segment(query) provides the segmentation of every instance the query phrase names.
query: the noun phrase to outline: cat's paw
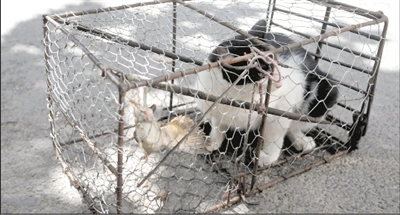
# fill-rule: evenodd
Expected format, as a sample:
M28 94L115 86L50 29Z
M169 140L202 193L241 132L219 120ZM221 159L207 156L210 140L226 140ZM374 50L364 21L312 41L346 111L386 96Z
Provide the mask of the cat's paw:
M265 151L260 151L259 161L258 166L260 167L267 166L273 163L278 160L279 154L275 155L270 155L264 152Z
M206 143L206 149L210 152L216 150L217 150L221 147L222 143L223 142L225 137L223 133L219 132L219 129L212 129Z
M296 139L295 143L292 145L297 149L295 150L302 151L303 153L307 153L313 150L316 146L316 144L313 138L308 136L303 136L300 138Z
M221 143L213 141L209 138L207 140L206 138L205 146L206 150L210 152L211 152L220 148L221 144Z
M205 147L207 151L211 152L215 150L216 146L215 148L215 145L210 142L208 142L207 144L206 142L206 147Z

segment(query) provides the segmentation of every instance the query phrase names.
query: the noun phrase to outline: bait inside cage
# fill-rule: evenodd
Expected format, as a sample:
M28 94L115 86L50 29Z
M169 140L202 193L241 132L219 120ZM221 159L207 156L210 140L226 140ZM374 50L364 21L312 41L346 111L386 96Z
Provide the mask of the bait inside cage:
M146 1L136 4L43 16L44 25L45 65L48 86L47 97L51 127L51 134L56 154L66 174L94 212L102 213L207 212L214 211L262 191L271 186L356 149L361 138L366 132L387 29L387 17L380 12L369 11L334 1L303 0L299 1L194 1ZM154 114L160 124L170 122L177 116L182 115L191 118L196 128L206 119L193 101L194 98L225 104L254 111L260 111L258 106L251 103L206 93L193 88L196 75L224 64L232 64L254 58L253 53L209 64L204 60L221 41L239 34L256 43L264 44L247 33L250 28L259 18L267 20L267 32L279 32L289 36L296 42L279 48L268 47L270 52L276 54L301 46L318 61L318 68L332 75L332 80L338 83L339 101L330 111L325 121L268 107L266 102L267 112L259 116L276 115L292 119L312 122L319 124L307 134L315 139L317 147L309 153L294 152L290 147L283 149L279 160L269 167L258 167L258 159L254 159L252 165L245 164L234 151L229 153L223 150L211 153L199 154L191 150L183 151L178 150L193 129L172 147L150 155L148 163L143 161L143 153L133 135L138 123L135 114L135 106L128 102L133 99L145 107L155 104L158 108Z

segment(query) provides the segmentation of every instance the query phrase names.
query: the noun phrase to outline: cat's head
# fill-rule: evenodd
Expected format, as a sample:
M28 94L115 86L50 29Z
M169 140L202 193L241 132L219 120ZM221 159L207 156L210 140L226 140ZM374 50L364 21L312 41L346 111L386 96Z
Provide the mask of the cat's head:
M263 51L266 51L263 47L254 44L248 39L242 35L238 35L231 39L224 41L216 47L207 59L211 62L216 62L220 60L233 58L245 55L251 53L250 47L254 47L254 46ZM222 66L222 71L223 77L227 82L233 83L244 70L237 67L243 67L248 65L248 61L243 61L230 65L234 67ZM256 68L251 68L248 73L248 74L239 81L237 85L242 85L246 84L253 83L260 80L265 78L265 75ZM260 20L254 25L248 33L257 38L261 40L264 40L266 29L266 20ZM262 61L259 61L261 68L268 72L271 68L269 65Z

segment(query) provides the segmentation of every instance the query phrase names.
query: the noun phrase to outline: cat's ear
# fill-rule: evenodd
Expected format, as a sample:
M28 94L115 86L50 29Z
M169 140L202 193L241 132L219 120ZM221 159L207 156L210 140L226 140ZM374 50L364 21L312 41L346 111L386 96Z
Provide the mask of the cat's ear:
M217 46L216 51L217 49L217 54L220 56L224 55L228 53L229 53L228 50L228 48L223 46Z
M141 111L143 115L145 120L147 121L151 121L155 120L154 116L154 112L156 111L157 106L154 104L148 108L146 108L142 110Z
M149 107L154 113L156 110L157 106L158 105L154 104Z
M264 38L265 36L266 31L266 27L267 23L266 20L262 19L255 23L251 29L248 33L252 35L253 36L260 38Z

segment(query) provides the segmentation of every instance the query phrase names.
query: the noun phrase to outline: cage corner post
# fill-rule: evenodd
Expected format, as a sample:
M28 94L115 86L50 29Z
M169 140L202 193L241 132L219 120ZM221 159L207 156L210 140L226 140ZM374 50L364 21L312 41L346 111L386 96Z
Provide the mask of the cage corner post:
M47 17L46 19L47 14L42 16L43 26L43 43L45 50L44 49L45 66L46 82L47 86L46 95L47 107L49 112L50 130L51 135L52 139L52 143L55 151L56 147L54 139L54 124L53 117L54 115L52 109L53 104L52 106L51 94L50 89L51 83L49 79L50 73L50 66L49 62L50 58L49 56L50 50L49 46L50 42L48 36L48 32L49 30L47 26L48 22Z
M376 86L379 69L381 61L387 33L388 27L389 18L381 12L370 12L372 16L376 19L374 24L383 23L383 27L382 32L380 36L379 44L376 55L373 57L374 61L373 67L371 73L369 73L371 76L368 81L368 85L365 91L365 96L367 98L362 104L360 111L355 111L353 114L353 122L348 134L349 138L345 145L346 145L346 150L350 151L358 149L358 145L362 136L366 134L369 122L369 117L373 102L375 94L374 94Z
M328 24L326 23L329 21L332 8L333 7L326 6L326 8L324 18L321 29L320 34L322 34L326 33ZM318 42L316 50L316 56L314 56L315 60L318 62L321 57L321 51L323 43L322 40Z
M172 14L172 18L173 22L172 27L172 52L175 56L176 54L176 43L177 25L177 5L176 1L172 1L172 9L173 7ZM172 111L173 107L173 101L174 93L172 92L170 92L169 111ZM176 64L176 60L172 60L172 65L171 72L174 73L175 71ZM172 79L170 84L174 84L174 79Z
M122 82L117 85L118 89L119 96L118 123L118 139L117 143L118 147L117 162L117 185L116 189L117 201L117 214L121 214L122 212L122 191L124 182L123 181L123 163L124 141L124 121L123 119L125 112L124 108L125 104L125 97L126 93L129 89L126 83ZM109 73L106 75L110 75L112 76L114 75Z
M257 177L258 168L260 153L262 149L262 145L264 141L263 137L265 136L267 131L266 131L265 127L267 123L266 121L267 119L268 109L269 107L270 95L272 87L272 80L269 78L268 80L267 91L265 94L265 99L264 103L265 107L265 111L263 115L262 116L262 120L261 125L262 129L261 132L261 136L258 141L256 149L256 158L254 166L253 171L250 188L250 192L251 191L254 189Z
M270 32L271 30L272 22L275 10L276 0L269 0L268 5L266 16L267 25L266 32Z
M379 47L376 55L377 57L377 61L376 59L372 69L373 73L373 74L369 81L368 89L367 90L369 98L369 101L367 107L367 111L365 115L366 119L366 124L362 134L363 137L365 135L368 127L369 115L370 112L372 107L375 89L379 70L382 56L386 38L388 27L389 21L388 17L381 13L382 14L377 14L381 16L380 18L383 22L384 24L381 36L381 39L379 43ZM363 106L362 110L364 108L364 104Z

